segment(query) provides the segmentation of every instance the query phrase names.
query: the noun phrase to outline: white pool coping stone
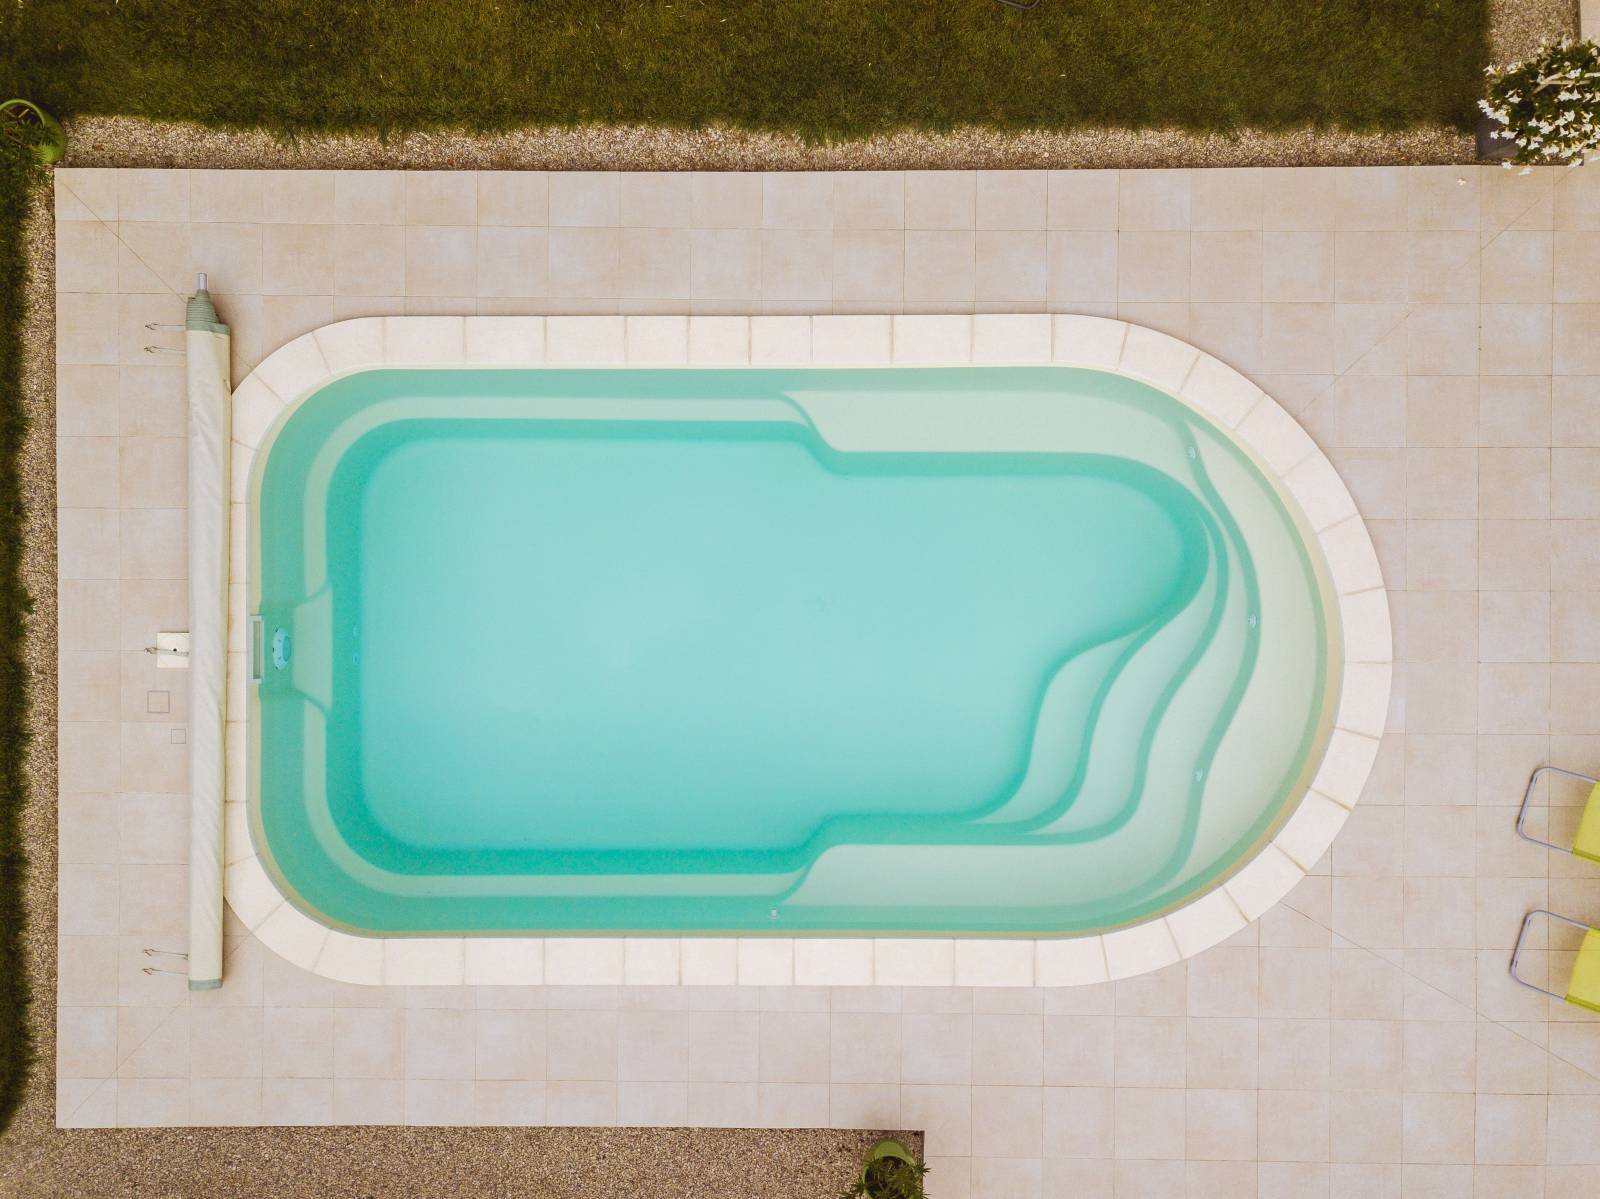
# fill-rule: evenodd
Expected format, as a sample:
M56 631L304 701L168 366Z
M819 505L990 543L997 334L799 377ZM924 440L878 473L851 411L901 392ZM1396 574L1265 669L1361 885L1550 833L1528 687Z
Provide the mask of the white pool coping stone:
M1070 986L1126 978L1167 966L1226 940L1284 898L1321 860L1358 800L1375 761L1388 710L1393 654L1388 601L1372 540L1349 492L1327 458L1293 417L1241 373L1185 341L1120 320L1074 315L642 316L420 316L363 318L335 323L295 339L266 358L234 391L225 895L240 920L268 948L302 969L343 982L374 985ZM1345 668L1334 733L1308 793L1271 843L1221 885L1162 917L1104 934L1061 938L475 937L361 937L330 929L297 909L277 887L255 853L246 812L247 574L248 486L255 453L277 421L331 379L365 369L396 367L924 366L969 364L1086 366L1129 375L1171 394L1235 436L1298 505L1319 541L1340 608Z

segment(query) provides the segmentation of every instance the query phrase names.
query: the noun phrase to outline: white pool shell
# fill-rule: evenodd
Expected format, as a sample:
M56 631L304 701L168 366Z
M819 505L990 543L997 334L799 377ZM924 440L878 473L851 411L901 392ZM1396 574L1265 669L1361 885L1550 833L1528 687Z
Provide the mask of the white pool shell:
M847 985L1069 986L1131 977L1188 958L1232 936L1285 897L1324 855L1359 798L1376 757L1387 714L1392 676L1392 638L1387 596L1370 536L1350 494L1327 457L1283 408L1237 371L1185 341L1119 320L1073 315L725 316L374 317L338 322L297 338L268 356L234 391L225 816L225 895L237 916L265 946L297 966L337 981L373 985ZM1342 691L1327 752L1308 792L1276 837L1222 885L1162 917L1099 935L1066 938L472 937L358 937L320 925L288 901L256 857L247 819L247 545L249 481L256 453L277 421L330 380L364 369L451 367L921 367L973 364L1083 367L1118 372L1155 386L1194 408L1246 447L1315 531L1339 603L1344 657Z

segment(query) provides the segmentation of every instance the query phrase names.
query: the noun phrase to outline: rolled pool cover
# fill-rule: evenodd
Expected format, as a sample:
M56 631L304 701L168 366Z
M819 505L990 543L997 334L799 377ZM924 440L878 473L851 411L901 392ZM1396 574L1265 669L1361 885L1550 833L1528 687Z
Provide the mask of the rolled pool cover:
M189 562L191 710L189 744L191 790L188 983L191 990L214 989L222 983L226 685L228 619L231 377L229 327L220 321L201 273L195 295L188 300L185 315L189 428Z

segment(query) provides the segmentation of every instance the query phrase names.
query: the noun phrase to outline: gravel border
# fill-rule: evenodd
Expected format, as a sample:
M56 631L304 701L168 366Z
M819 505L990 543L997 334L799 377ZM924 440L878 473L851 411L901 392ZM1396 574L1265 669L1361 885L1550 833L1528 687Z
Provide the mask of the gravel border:
M908 131L820 145L789 135L750 132L720 127L698 130L606 125L534 129L478 135L463 131L416 133L385 139L372 135L315 135L286 140L264 131L225 131L184 123L95 116L64 121L69 143L66 166L242 168L649 170L841 170L1098 168L1446 164L1474 161L1473 134L1437 127L1391 132L1354 132L1308 128L1284 132L1241 130L1231 134L1193 134L1175 130L1097 130L1009 132L969 126L946 134Z
M1576 36L1579 31L1579 0L1488 0L1489 14L1489 46L1491 59L1500 64L1529 56L1546 41L1566 35Z

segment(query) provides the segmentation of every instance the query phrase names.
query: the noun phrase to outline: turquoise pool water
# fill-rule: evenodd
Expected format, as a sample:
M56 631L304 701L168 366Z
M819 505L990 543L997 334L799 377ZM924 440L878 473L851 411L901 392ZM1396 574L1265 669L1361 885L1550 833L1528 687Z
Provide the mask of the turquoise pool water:
M1122 376L1063 368L1062 369L373 371L332 382L290 415L257 463L251 609L259 614L251 713L252 822L263 860L298 903L338 927L385 933L564 931L1064 932L1113 927L1173 907L1221 879L1285 818L1322 753L1337 681L1335 620L1306 537L1259 469L1232 441L1171 397Z

